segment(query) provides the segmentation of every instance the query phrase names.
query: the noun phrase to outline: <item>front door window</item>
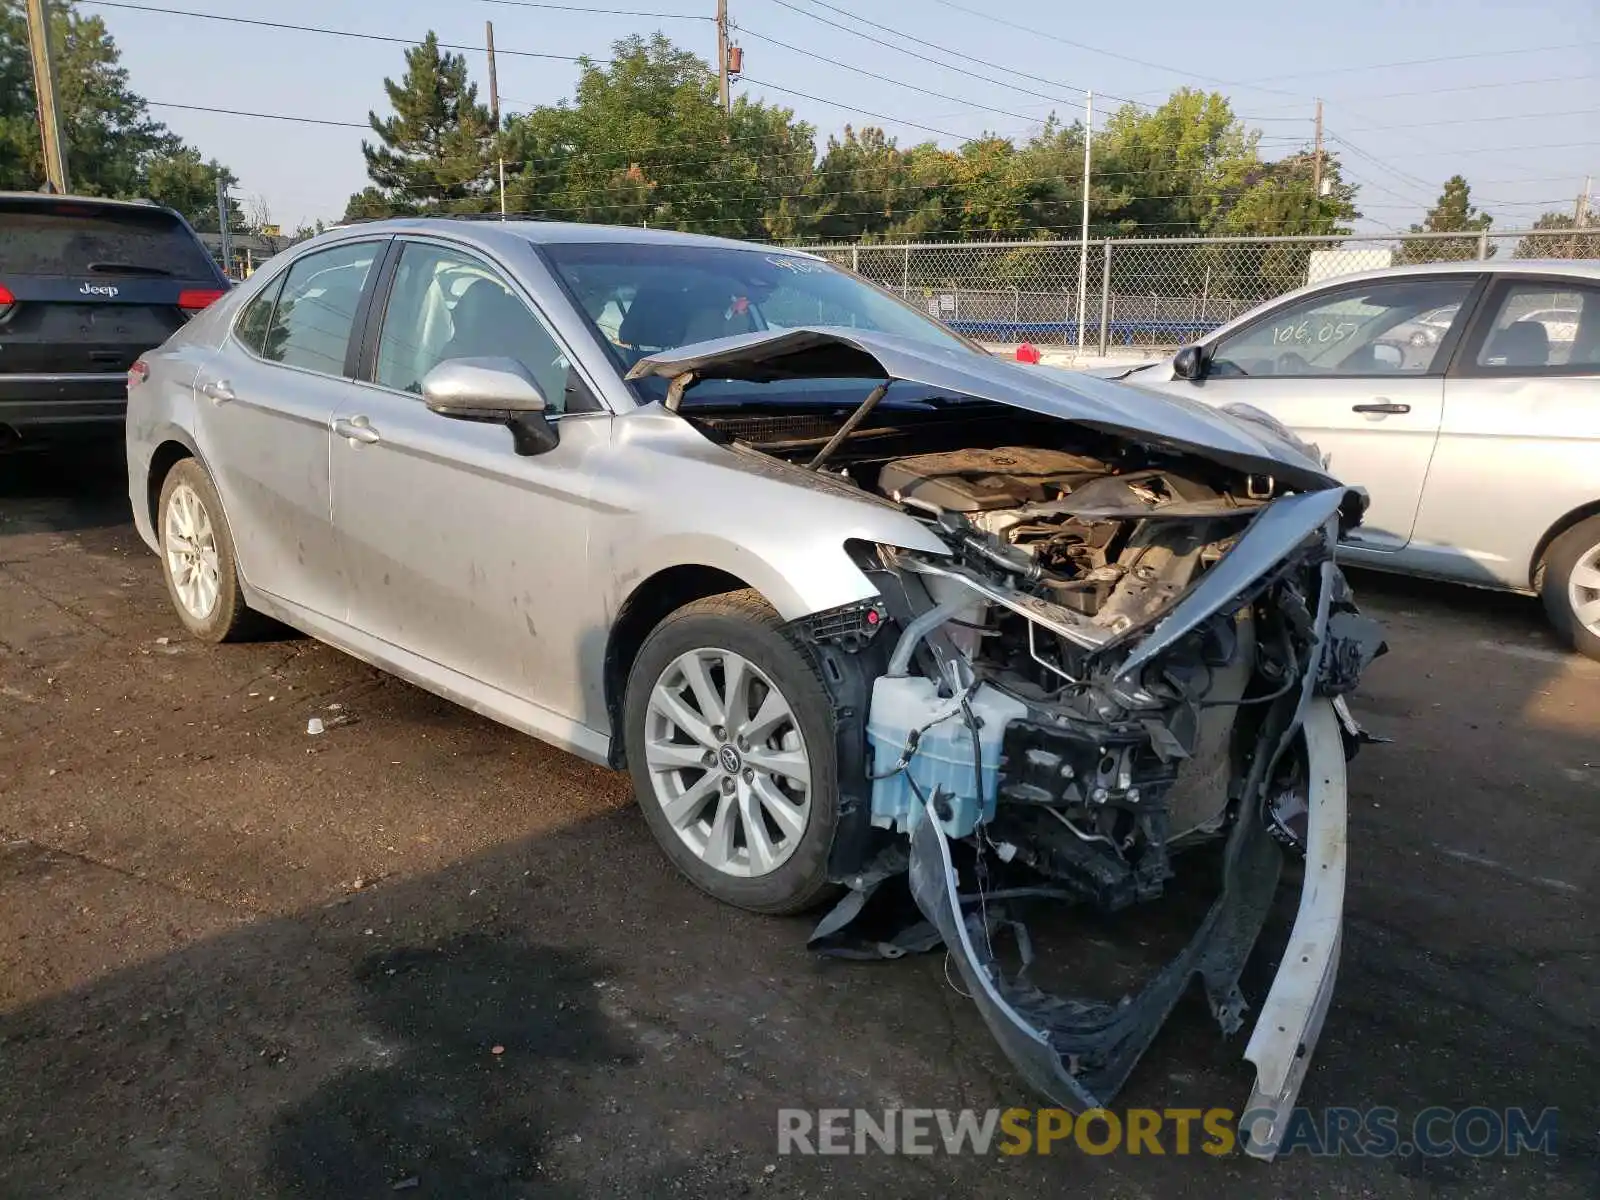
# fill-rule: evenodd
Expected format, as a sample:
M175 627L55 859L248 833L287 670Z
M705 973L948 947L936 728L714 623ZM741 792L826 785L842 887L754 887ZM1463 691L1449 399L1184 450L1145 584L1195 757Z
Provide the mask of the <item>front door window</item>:
M1458 319L1475 280L1451 278L1382 281L1334 289L1290 304L1215 344L1207 372L1213 378L1275 376L1325 377L1426 375L1443 369L1439 351Z

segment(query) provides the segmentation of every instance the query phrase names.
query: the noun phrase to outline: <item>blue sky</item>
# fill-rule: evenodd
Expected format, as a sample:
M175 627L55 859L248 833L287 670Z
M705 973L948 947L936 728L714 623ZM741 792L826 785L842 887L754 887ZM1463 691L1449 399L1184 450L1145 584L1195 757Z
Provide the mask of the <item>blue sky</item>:
M865 109L963 136L991 130L1023 137L1054 108L1070 121L1082 110L1043 96L1081 102L1082 88L1151 103L1184 84L1221 90L1261 133L1269 158L1311 140L1314 97L1324 98L1326 128L1361 151L1329 141L1361 188L1364 229L1391 229L1418 220L1448 175L1463 173L1500 228L1523 226L1547 208L1570 209L1586 174L1600 179L1600 5L1591 0L1342 1L1309 5L1270 0L1223 0L1211 6L1153 0L1135 6L991 5L982 0L830 0L832 11L809 0L728 0L749 76L737 89L789 106L826 136L847 124L881 124L905 144L934 137L923 129L854 112ZM403 73L402 46L84 4L108 21L136 90L153 100L364 122L368 109L386 110L382 79ZM503 106L510 112L572 94L574 64L508 54L513 51L604 57L617 37L660 30L711 60L715 44L712 22L532 9L508 0L279 0L269 7L245 0L128 0L163 7L410 38L435 29L443 41L482 46L485 20L494 20ZM227 162L241 178L240 193L261 196L285 229L312 218L336 219L348 195L365 184L360 130L283 123L156 107L152 111L200 149ZM949 70L866 39L878 38L936 60L949 56L844 17L840 11L1020 72L959 61ZM715 0L567 0L571 5L712 15ZM828 64L766 38L937 93L931 96ZM487 95L485 55L468 53L469 68ZM836 102L799 98L779 86Z

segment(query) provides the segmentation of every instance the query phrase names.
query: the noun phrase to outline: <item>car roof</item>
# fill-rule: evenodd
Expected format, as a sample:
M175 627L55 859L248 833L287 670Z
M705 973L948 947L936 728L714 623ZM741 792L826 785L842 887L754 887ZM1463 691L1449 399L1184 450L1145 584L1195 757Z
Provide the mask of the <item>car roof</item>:
M1344 283L1441 274L1456 274L1478 272L1499 273L1562 274L1587 279L1600 279L1600 260L1540 259L1513 259L1472 260L1426 263L1367 270L1326 277L1304 287L1308 290L1332 283Z
M71 194L0 190L0 205L10 208L34 206L45 208L61 204L127 209L135 209L147 212L153 210L169 212L175 211L150 199L119 199Z
M399 217L370 221L350 222L337 227L342 233L394 231L446 233L471 240L495 241L508 234L536 244L609 243L680 245L762 250L814 257L802 250L695 233L641 227L512 219L503 221L492 217Z

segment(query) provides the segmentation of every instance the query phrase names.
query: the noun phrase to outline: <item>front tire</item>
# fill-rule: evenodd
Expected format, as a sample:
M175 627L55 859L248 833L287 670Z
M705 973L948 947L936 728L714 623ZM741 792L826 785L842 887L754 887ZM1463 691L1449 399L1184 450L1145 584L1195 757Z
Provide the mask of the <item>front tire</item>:
M826 873L838 812L837 767L831 704L811 658L784 634L780 617L752 590L697 600L666 617L645 640L631 671L624 704L625 749L638 800L654 836L678 870L706 894L737 907L768 914L792 914L814 906L833 892Z
M1581 522L1555 539L1546 552L1540 584L1540 594L1551 622L1566 643L1589 658L1600 659L1600 515Z
M265 630L267 620L246 606L239 581L235 550L219 496L205 469L195 459L184 459L175 464L164 479L157 508L157 528L164 576L172 603L186 629L198 639L215 643L246 640Z

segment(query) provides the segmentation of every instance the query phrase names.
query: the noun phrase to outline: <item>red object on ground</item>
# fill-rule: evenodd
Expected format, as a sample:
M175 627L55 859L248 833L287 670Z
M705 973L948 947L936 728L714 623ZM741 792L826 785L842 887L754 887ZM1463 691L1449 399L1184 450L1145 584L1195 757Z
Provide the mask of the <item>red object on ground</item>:
M1037 365L1042 359L1041 351L1030 343L1024 342L1017 347L1015 358L1019 361Z

